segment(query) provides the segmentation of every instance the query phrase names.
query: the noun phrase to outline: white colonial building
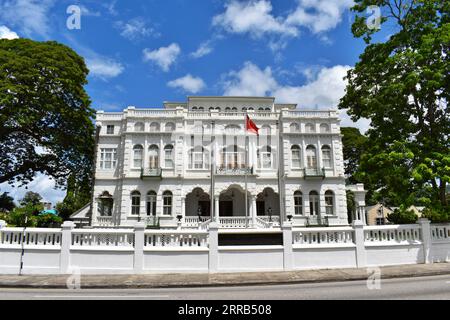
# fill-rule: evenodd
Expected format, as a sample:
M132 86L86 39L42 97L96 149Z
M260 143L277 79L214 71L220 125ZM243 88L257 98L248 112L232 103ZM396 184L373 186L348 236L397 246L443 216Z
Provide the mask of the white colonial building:
M138 221L146 221L148 225L163 228L206 227L211 220L217 221L223 227L240 227L263 228L279 225L280 221L291 219L294 226L319 225L348 225L343 158L339 116L337 110L298 110L296 104L277 104L272 97L189 97L187 102L166 102L163 109L138 109L132 106L119 113L98 111L97 116L98 138L97 144L95 182L91 221L92 226L133 226ZM246 114L260 128L259 135L244 132ZM356 193L361 213L364 206L364 189L360 186L354 186L352 190Z

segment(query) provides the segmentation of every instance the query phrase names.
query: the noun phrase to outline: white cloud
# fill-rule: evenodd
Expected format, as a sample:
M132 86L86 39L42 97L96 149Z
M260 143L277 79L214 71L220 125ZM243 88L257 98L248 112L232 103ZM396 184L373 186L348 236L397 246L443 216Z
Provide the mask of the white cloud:
M254 37L258 38L266 34L278 34L292 36L298 36L298 30L294 27L285 24L282 18L275 17L271 14L272 8L270 1L262 0L257 1L253 0L249 2L240 2L233 0L225 4L225 12L214 17L213 20L213 25L221 27L228 32L233 33L238 33L243 34L247 33Z
M201 43L197 50L196 51L191 53L191 56L194 58L200 58L209 54L213 51L213 47L211 45L210 41L206 41L206 42Z
M45 37L47 37L50 29L48 24L49 12L50 8L54 5L55 1L53 0L8 0L0 2L0 20L1 20L18 29L24 34L28 36L35 34Z
M232 71L227 75L227 79L223 82L224 90L224 95L229 96L265 96L274 90L278 85L272 75L272 71L270 67L268 67L262 70L257 66L250 62L246 62L241 70L237 71Z
M91 11L90 9L83 5L79 5L78 3L79 8L80 6L82 16L90 16L97 17L101 16L101 13L97 11Z
M116 23L116 27L120 30L120 34L121 36L130 40L134 40L142 37L146 37L152 35L158 36L159 34L155 32L155 30L147 25L143 18L138 17L132 19L127 22L120 21Z
M0 26L0 39L8 39L10 40L19 38L18 34L15 32L14 32L7 27L5 26Z
M107 58L96 55L91 57L86 58L86 63L90 71L90 75L105 80L116 77L121 74L125 70L122 64L110 58Z
M26 192L31 191L39 193L42 196L44 201L50 201L54 206L58 202L63 200L66 192L63 190L55 189L55 185L54 181L47 176L38 173L33 181L26 186L22 187L15 187L11 186L6 183L0 184L0 193L8 192L10 196L14 198L17 203L23 198Z
M144 55L144 61L151 61L158 65L163 71L168 72L171 66L177 59L181 51L179 44L173 43L167 47L162 47L153 51L149 49L144 49L143 53Z
M270 67L267 67L263 70L256 65L247 61L239 71L230 71L223 82L224 95L231 96L265 96L270 95L275 97L278 103L296 103L300 108L307 109L336 109L340 100L345 95L346 82L344 79L350 66L337 65L329 68L323 67L318 71L314 72L306 67L305 72L308 78L307 83L301 86L297 86L281 85L275 78ZM349 126L358 126L364 133L369 125L368 120L361 120L356 123L352 122L347 114L343 110L342 115L342 125Z
M289 15L286 20L286 24L293 26L301 26L306 27L314 33L321 33L333 29L341 22L344 11L353 5L353 0L298 0L298 5L296 10Z
M187 92L195 94L202 90L205 86L204 82L201 78L197 77L193 77L191 74L187 74L186 76L173 80L167 83L168 86L174 88L180 88Z

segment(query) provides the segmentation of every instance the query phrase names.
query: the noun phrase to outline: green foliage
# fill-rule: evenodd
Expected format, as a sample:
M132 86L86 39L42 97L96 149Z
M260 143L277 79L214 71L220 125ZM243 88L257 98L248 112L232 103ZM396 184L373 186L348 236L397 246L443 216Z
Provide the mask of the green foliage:
M406 206L403 205L399 207L401 208L396 209L391 213L387 215L387 218L391 223L396 224L413 224L417 222L418 218L418 216L412 210L408 210L407 211Z
M39 194L32 191L27 191L22 200L20 200L20 204L23 206L25 206L29 204L34 206L39 205L42 199L42 198Z
M356 212L356 205L355 196L353 192L349 190L346 190L347 209L348 221L348 223L350 223L354 220L354 216Z
M37 227L42 228L51 228L60 227L60 226L63 221L63 219L61 217L50 214L46 214L44 215L39 215L36 220L37 220Z
M56 42L38 42L26 39L2 40L0 42L0 182L28 184L38 172L52 177L58 186L64 186L70 173L74 173L77 181L91 173L93 165L94 135L95 128L93 123L94 111L90 106L90 100L84 88L88 71L83 59L71 49Z
M56 208L60 216L66 221L70 216L72 214L83 207L91 201L91 182L88 176L84 178L81 182L76 182L74 175L71 175L68 179L67 192L63 202L57 203Z
M16 206L14 202L14 199L8 195L8 192L5 192L0 195L0 212L8 212L14 209ZM1 217L0 219L1 221Z
M428 207L447 206L446 187L450 180L450 119L447 106L450 92L450 34L450 1L428 0L402 1L400 6L397 0L356 0L352 10L358 14L352 28L353 36L363 38L367 45L357 64L347 75L348 85L339 107L347 110L354 121L363 117L371 120L371 128L367 133L368 138L367 147L362 154L357 176L365 184L378 191L374 194L374 200L384 199L392 205L419 203ZM372 37L378 30L368 28L365 22L366 10L370 5L377 5L381 7L383 15L381 28L397 28L387 41L381 42L372 41Z
M22 207L16 208L11 212L7 216L6 222L11 226L22 227L36 227L38 223L38 218L37 216L42 209L43 211L43 206L41 205L26 204L26 205ZM27 223L24 222L27 220Z
M368 138L361 134L358 128L348 127L342 127L341 129L343 148L343 153L345 169L345 173L347 177L347 182L350 184L355 184L361 182L356 175L358 170L361 155L363 152Z
M429 219L431 222L436 223L446 223L450 222L450 207L437 207L439 206L432 208L426 208L422 213L422 217L425 218Z

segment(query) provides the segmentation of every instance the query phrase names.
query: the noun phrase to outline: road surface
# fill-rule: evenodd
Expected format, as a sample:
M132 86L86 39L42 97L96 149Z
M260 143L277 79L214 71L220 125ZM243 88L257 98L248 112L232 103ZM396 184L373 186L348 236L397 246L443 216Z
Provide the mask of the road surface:
M419 277L381 280L380 289L369 290L366 281L355 281L299 284L255 286L212 287L192 288L131 289L105 289L91 290L83 289L79 290L57 289L8 289L0 288L0 300L9 300L23 299L30 300L60 300L86 299L103 300L110 299L125 300L129 299L160 300L245 300L280 300L337 299L440 299L450 300L450 275L439 276Z

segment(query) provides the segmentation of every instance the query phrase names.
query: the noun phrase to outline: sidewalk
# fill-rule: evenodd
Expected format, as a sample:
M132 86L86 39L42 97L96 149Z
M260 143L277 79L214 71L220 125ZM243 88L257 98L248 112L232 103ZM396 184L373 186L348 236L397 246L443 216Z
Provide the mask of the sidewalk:
M81 275L81 289L103 289L107 288L116 289L151 288L178 287L221 286L254 285L299 283L329 282L355 280L366 280L369 275L367 268L360 269L343 269L311 270L284 272L262 272L240 273L200 274L152 274L130 275ZM0 288L67 288L66 283L69 276L65 275L40 275L36 276L26 275L22 276L14 275L0 275ZM407 277L414 277L450 274L450 263L436 263L432 264L406 265L381 267L381 275L383 279Z

